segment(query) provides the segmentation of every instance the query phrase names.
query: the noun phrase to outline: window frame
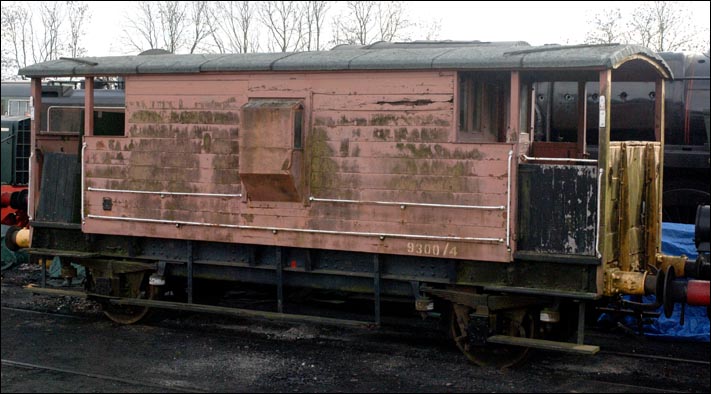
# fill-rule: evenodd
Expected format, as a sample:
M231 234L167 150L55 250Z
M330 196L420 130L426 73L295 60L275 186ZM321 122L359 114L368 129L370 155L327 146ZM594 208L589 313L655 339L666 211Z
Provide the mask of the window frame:
M499 72L489 72L461 71L456 74L456 84L458 103L456 110L456 137L457 142L502 142L505 137L505 130L507 111L508 89L509 81L507 73Z

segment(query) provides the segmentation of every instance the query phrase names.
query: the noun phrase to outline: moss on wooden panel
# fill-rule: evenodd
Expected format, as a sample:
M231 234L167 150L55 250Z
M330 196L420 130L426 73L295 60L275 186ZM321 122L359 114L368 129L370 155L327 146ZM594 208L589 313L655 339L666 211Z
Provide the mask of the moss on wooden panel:
M202 142L202 148L203 152L207 153L211 153L211 147L212 143L211 134L207 133L203 135Z
M343 158L344 157L348 156L349 152L349 139L346 138L341 140L340 149L340 154Z
M408 132L407 128L403 127L402 127L395 130L394 135L395 141L401 142L402 141L406 141L408 137Z
M373 125L383 126L388 125L396 125L398 117L397 117L393 115L388 115L376 114L371 117L370 124Z
M236 112L228 111L230 112L208 111L171 111L169 118L171 123L190 124L234 124L240 121Z
M445 129L439 128L428 128L422 127L420 131L420 138L423 142L427 142L446 141L449 133L449 131Z
M398 157L403 157L433 159L461 159L480 160L484 158L484 154L475 148L464 149L458 148L451 150L439 144L423 144L401 143L396 143L396 147L400 153Z
M390 129L375 129L373 132L373 137L377 140L385 141L389 139L390 137Z
M451 165L447 163L438 161L424 160L403 159L392 168L392 172L396 174L425 175L454 176L465 176L470 175L467 170L467 168L463 162L458 162Z
M431 177L413 177L409 175L397 175L387 183L387 188L395 190L405 190L416 191L423 190L449 192L455 193L470 192L476 192L473 190L468 190L466 178L459 176L453 176L445 177L441 176Z
M314 126L324 126L331 127L335 126L336 122L330 117L315 117L314 122Z
M237 107L234 105L237 101L236 97L231 97L226 100L222 101L209 100L209 101L196 102L195 107L199 109L225 110L230 109L234 109Z
M163 118L160 111L143 110L139 110L133 112L129 121L131 123L163 123Z
M308 142L308 151L312 159L311 170L311 187L313 191L319 190L325 185L331 184L339 169L337 164L332 158L334 153L328 142L326 130L324 128L314 127Z

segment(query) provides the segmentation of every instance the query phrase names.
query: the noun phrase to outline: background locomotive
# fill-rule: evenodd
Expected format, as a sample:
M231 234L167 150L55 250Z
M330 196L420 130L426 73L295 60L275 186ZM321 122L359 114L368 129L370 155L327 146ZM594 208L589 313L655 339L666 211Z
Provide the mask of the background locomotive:
M710 192L711 186L709 132L710 100L709 91L709 77L710 63L709 54L672 52L658 53L668 63L674 78L666 81L665 124L663 221L694 224L697 206L711 203ZM569 82L536 84L536 110L537 118L535 140L540 141L576 142L576 112L578 96L577 86ZM612 95L612 103L616 116L612 117L611 140L653 140L654 120L649 116L653 111L655 91L652 83L624 82L615 85ZM597 130L594 123L593 115L589 112L587 138L590 157L597 157ZM598 106L596 81L587 85L587 107Z
M477 364L505 366L520 361L530 346L593 354L597 347L583 345L583 320L586 302L629 294L655 294L660 303L685 302L708 305L708 280L675 280L704 272L699 263L660 254L664 87L672 72L662 58L643 48L623 45L531 47L521 42L422 42L401 44L379 43L364 47L341 46L325 52L230 55L155 55L57 60L28 67L19 71L32 79L34 106L42 106L41 78L62 76L85 78L85 108L94 108L94 78L115 75L125 80L125 123L96 134L93 115L72 131L42 130L42 120L33 122L29 205L32 227L30 251L36 260L61 256L67 277L73 276L70 261L87 267L86 295L103 303L108 317L123 324L138 321L153 307L245 314L259 312L194 303L194 296L213 287L196 279L258 284L275 290L278 313L260 312L274 318L284 316L284 291L290 288L337 290L373 296L375 324L379 324L381 295L414 300L415 310L427 315L436 311L448 321L450 335L466 356ZM586 97L587 81L598 81L598 107L577 104L575 154L568 141L536 141L535 84L572 80ZM654 84L653 141L611 139L612 85L626 82L648 82ZM540 339L541 327L568 323L578 312L577 344ZM598 159L587 158L587 122L590 115L598 127ZM162 295L184 289L187 302L160 301Z

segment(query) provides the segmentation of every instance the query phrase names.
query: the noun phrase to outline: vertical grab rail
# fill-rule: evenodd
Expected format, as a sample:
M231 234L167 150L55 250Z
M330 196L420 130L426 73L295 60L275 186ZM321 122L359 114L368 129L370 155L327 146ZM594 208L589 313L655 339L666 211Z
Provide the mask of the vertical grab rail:
M33 183L33 165L32 165L34 158L34 150L32 150L30 154L28 166L28 219L30 222L33 220L34 210L34 206L32 198Z
M507 213L506 236L506 246L510 251L510 216L511 208L510 210L511 198L511 166L513 154L513 150L510 150L508 154L508 165L507 196Z
M85 154L85 150L88 144L84 141L82 144L81 157L81 164L80 162L81 170L81 183L80 200L81 208L80 206L81 218L81 223L85 225L85 207L84 209L85 203L84 199L85 189L85 171L84 169L85 165L84 158Z
M595 240L595 245L597 257L599 258L602 256L599 249L600 217L600 211L601 203L600 199L601 195L601 185L604 172L604 168L600 168L599 170L597 184L597 220Z

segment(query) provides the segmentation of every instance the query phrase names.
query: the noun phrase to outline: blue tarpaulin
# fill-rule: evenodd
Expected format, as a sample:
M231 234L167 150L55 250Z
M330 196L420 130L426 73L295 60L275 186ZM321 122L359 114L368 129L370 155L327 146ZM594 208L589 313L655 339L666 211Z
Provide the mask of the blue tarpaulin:
M681 338L693 341L710 342L710 323L706 306L685 306L684 326L679 324L681 315L681 304L676 304L671 318L666 318L660 308L661 316L650 325L644 325L644 335L667 338ZM694 241L695 224L670 223L664 222L662 226L662 253L674 256L685 255L691 260L695 260L698 255Z
M656 311L661 315L651 323L643 325L643 332L646 336L670 339L706 342L710 342L710 323L707 314L707 308L703 306L685 306L684 317L684 325L680 324L682 306L677 303L674 307L673 316L666 318L661 307ZM694 260L698 257L694 239L695 224L668 223L664 222L662 226L662 253L673 256L686 255L690 260ZM635 318L631 317L626 317L622 323L635 331L637 327ZM641 301L645 303L654 303L655 296L644 296ZM604 313L598 321L609 319Z
M685 255L691 260L695 260L697 257L697 252L694 240L695 224L670 223L664 222L662 225L662 253L673 256Z

